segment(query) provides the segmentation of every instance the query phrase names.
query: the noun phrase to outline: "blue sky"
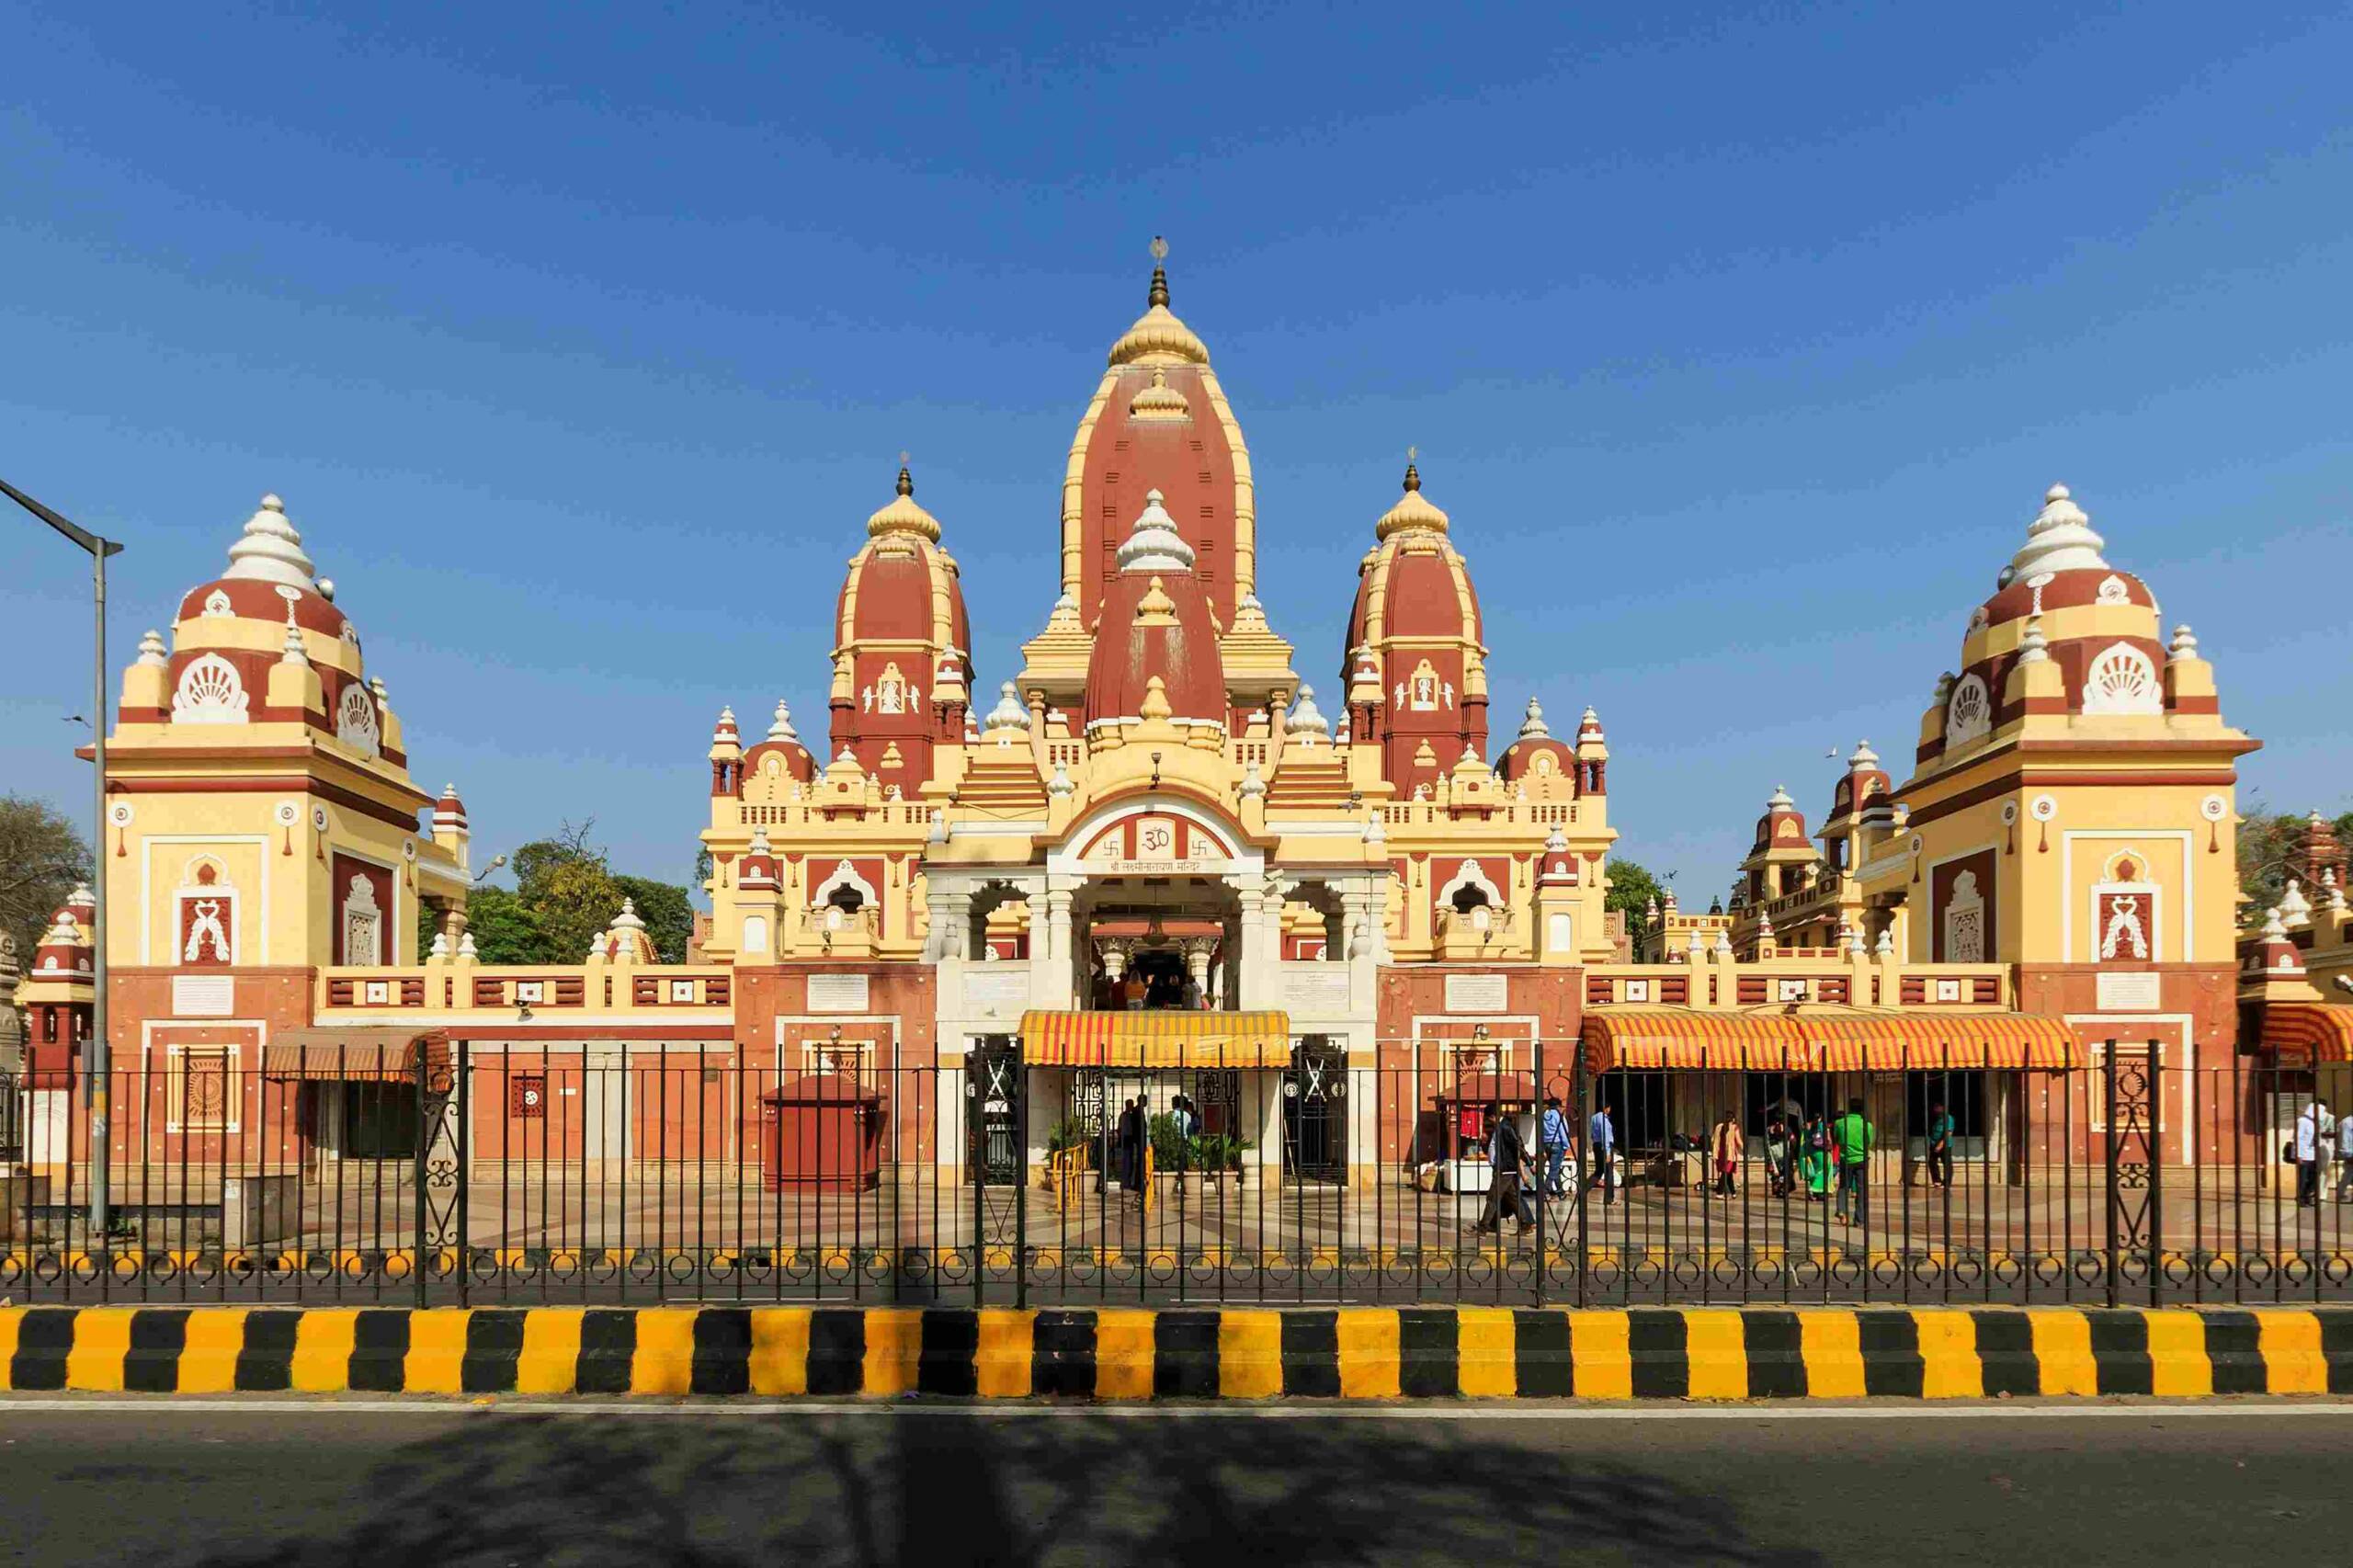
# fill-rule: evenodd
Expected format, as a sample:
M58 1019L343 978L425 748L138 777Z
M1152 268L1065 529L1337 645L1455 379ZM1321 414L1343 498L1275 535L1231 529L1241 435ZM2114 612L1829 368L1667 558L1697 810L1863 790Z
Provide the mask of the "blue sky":
M1263 598L1311 680L1330 684L1358 559L1413 443L1487 607L1498 731L1533 692L1558 719L1595 703L1608 728L1620 848L1704 895L1723 885L1776 782L1820 814L1841 753L1860 736L1905 759L1934 680L2053 480L2215 660L2227 716L2265 740L2245 778L2273 806L2347 803L2342 590L2353 547L2351 13L2339 6L1616 7L1620 14L1441 7L847 10L519 5L358 10L0 5L15 88L0 119L0 475L131 546L116 565L113 665L208 575L264 490L279 492L389 685L421 783L460 782L485 852L591 814L621 869L684 881L705 815L709 726L722 701L757 729L779 694L821 733L828 616L842 568L905 449L965 571L982 678L1004 679L1054 597L1059 475L1106 347L1142 308L1151 234L1167 234L1176 310L1205 337L1251 445L1259 483ZM26 518L0 533L0 779L82 808L65 715L85 709L86 580L77 557Z

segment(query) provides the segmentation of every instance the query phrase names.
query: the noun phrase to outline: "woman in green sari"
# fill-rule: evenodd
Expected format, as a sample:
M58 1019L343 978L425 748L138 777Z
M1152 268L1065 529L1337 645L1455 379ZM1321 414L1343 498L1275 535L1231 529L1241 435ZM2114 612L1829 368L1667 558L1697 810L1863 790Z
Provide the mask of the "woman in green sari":
M1800 1175L1809 1201L1823 1202L1836 1179L1834 1142L1826 1117L1817 1112L1807 1119L1800 1142L1799 1159Z

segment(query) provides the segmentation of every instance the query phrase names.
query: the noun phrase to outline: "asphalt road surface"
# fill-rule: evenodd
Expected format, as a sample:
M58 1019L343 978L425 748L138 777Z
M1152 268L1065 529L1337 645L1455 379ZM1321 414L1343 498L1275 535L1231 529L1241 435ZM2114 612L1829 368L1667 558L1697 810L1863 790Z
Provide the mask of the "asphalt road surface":
M0 1563L280 1564L686 1564L1236 1563L1654 1564L2320 1562L2341 1560L2353 1518L2346 1478L2353 1405L2030 1406L1836 1415L1819 1407L1623 1416L1509 1408L1500 1419L1427 1406L1373 1418L1321 1411L1025 1415L902 1405L850 1412L585 1409L556 1414L358 1403L165 1406L0 1399Z

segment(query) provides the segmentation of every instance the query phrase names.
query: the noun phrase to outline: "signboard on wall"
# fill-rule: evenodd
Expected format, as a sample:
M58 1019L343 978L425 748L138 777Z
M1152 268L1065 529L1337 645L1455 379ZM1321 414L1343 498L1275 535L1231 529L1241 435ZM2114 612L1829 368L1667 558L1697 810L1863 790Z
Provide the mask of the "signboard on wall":
M1497 1013L1506 1011L1509 1006L1507 976L1499 974L1448 974L1444 983L1444 1007L1448 1013Z
M807 981L807 1011L813 1013L863 1013L870 1010L869 975L854 974L812 974Z
M985 967L965 972L963 988L964 1001L967 1011L988 1016L1009 1016L1028 1006L1031 982L1027 965L1012 968Z
M1350 1006L1350 973L1347 965L1302 962L1286 965L1283 973L1285 1007L1292 1014L1322 1017L1347 1013Z
M2098 1011L2143 1013L2158 1010L2162 1001L2162 975L2153 971L2099 972L2096 978L2096 1005Z

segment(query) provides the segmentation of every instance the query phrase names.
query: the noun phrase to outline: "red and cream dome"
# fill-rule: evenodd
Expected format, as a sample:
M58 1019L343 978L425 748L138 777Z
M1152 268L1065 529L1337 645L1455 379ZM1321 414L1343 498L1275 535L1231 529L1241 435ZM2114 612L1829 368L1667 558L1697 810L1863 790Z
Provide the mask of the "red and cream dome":
M1778 786L1768 801L1765 813L1757 820L1752 850L1763 850L1776 846L1808 845L1810 840L1802 812L1783 787Z
M835 668L830 693L832 750L847 747L862 768L910 792L929 777L932 745L960 737L970 687L970 627L957 562L939 544L941 526L915 499L911 472L903 463L892 499L867 520L869 540L850 562L837 604Z
M1228 698L1211 604L1195 573L1196 554L1165 508L1157 490L1147 493L1144 506L1116 553L1117 573L1106 591L1087 669L1085 714L1086 728L1144 717L1149 688L1156 681L1175 722L1227 727Z
M221 576L190 588L179 603L168 653L160 632L142 637L136 667L163 669L161 705L126 701L123 717L131 723L219 724L302 721L366 755L403 763L397 748L385 744L387 710L382 693L366 679L358 632L335 603L333 583L314 576L314 564L278 496L266 494L228 552L229 565ZM318 676L322 707L307 712L270 706L270 671L280 665L306 665Z
M96 915L96 900L88 885L77 885L53 914L49 926L36 948L27 978L89 976L93 971L92 926Z
M1376 545L1363 559L1343 652L1353 743L1381 745L1384 775L1403 794L1433 781L1465 752L1485 756L1487 692L1481 611L1465 561L1450 541L1449 517L1422 494L1418 469L1409 461L1400 499L1375 523Z
M1881 759L1866 741L1859 744L1848 759L1848 770L1835 785L1833 801L1823 828L1825 833L1844 825L1851 816L1893 804L1893 781L1887 771L1880 766Z
M1940 687L1944 716L1940 739L1923 744L1921 760L1973 744L2028 711L2025 699L2009 696L2010 674L2019 663L2049 660L2059 670L2064 701L2052 701L2053 710L2085 718L2163 716L2170 710L2164 674L2169 651L2161 632L2158 603L2145 583L2105 560L2103 540L2064 484L2052 485L2022 546L2001 574L1997 590L1971 615L1959 672Z
M742 753L742 774L746 779L780 777L805 784L813 779L818 767L813 757L801 740L791 722L788 702L780 699L776 705L767 737Z
M1576 760L1573 749L1552 733L1538 699L1531 698L1517 738L1503 753L1496 765L1497 775L1506 782L1552 773L1574 781L1576 776Z

